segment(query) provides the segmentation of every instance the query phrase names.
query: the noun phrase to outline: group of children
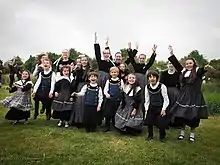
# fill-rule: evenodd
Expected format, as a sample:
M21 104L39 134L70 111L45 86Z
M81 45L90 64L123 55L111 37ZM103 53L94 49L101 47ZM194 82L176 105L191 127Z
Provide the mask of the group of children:
M138 56L138 62L136 62L135 57L137 53L138 44L134 50L131 49L131 43L128 44L128 58L123 64L121 53L117 51L114 61L111 55L107 40L102 60L100 45L97 42L96 34L94 47L98 66L98 71L93 71L89 64L88 57L84 55L79 56L75 61L70 59L68 50L63 50L62 57L55 62L56 72L52 72L52 64L45 53L38 56L38 62L32 75L38 78L34 86L30 79L30 73L27 71L23 71L21 80L14 83L9 92L16 92L16 94L1 101L4 106L10 109L4 118L11 120L15 120L14 124L24 119L26 124L32 108L31 99L31 88L33 87L32 97L33 97L35 104L34 120L38 118L39 112L39 103L42 102L42 108L39 113L43 113L46 109L46 119L50 120L51 117L59 120L58 125L59 127L63 125L67 128L71 125L85 128L86 132L94 132L102 123L105 118L105 132L112 130L110 124L122 133L128 133L134 135L141 133L144 125L148 125L148 135L146 139L149 141L153 139L153 126L159 127L159 138L163 142L166 136L166 129L170 126L176 126L181 128L181 132L177 139L181 140L185 138L185 125L192 127L189 139L193 143L195 140L194 129L199 126L200 119L208 118L207 107L201 92L202 78L205 72L211 68L210 64L202 68L198 68L194 59L188 58L185 63L185 68L180 64L174 55L172 47L169 47L170 54L168 68L160 74L155 71L146 72L155 62L157 45L153 45L153 52L148 63L145 65L146 57L145 53ZM134 72L130 74L126 68L130 64L133 66Z

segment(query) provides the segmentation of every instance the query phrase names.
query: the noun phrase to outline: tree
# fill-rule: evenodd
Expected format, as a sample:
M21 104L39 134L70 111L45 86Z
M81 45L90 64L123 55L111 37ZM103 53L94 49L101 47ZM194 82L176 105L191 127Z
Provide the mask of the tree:
M34 56L30 55L28 60L26 62L25 60L24 67L25 69L30 71L32 73L33 72L35 67L36 61Z

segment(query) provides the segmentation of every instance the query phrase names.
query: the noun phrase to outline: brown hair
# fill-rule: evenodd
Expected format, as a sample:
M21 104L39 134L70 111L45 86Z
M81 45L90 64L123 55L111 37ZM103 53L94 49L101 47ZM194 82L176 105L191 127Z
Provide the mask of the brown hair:
M93 75L94 76L98 78L98 73L94 71L88 73L88 78Z
M48 58L48 54L46 53L42 53L38 55L37 54L36 61L39 66L41 63L41 59L43 56L47 56Z

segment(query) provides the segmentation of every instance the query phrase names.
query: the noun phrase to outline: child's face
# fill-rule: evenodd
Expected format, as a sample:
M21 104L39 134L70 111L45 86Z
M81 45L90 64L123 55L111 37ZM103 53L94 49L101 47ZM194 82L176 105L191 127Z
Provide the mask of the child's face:
M190 59L188 59L187 61L186 59L185 66L187 70L192 70L194 65L194 61Z
M29 78L29 73L27 71L23 71L22 74L22 79L25 80Z
M44 67L44 69L48 70L51 66L50 61L45 60L43 63Z
M143 55L139 55L139 63L141 64L145 64L146 56L142 54Z
M118 75L118 71L116 70L112 70L110 73L110 74L112 78L116 78Z
M41 62L42 65L44 61L47 57L46 55L43 55L40 60Z
M98 76L92 75L89 77L89 81L92 83L96 83L98 79L97 77Z
M136 81L136 76L132 74L129 74L127 80L130 85L133 85Z
M86 67L88 63L88 61L86 57L82 57L81 60L81 65L84 67Z
M158 81L156 76L152 75L151 76L150 74L149 79L150 84L155 85L157 82Z
M119 70L125 71L125 65L124 64L120 64L119 68L121 69Z
M79 68L81 65L81 59L77 59L76 62L76 64Z
M64 68L62 72L64 76L69 76L69 69L68 68Z

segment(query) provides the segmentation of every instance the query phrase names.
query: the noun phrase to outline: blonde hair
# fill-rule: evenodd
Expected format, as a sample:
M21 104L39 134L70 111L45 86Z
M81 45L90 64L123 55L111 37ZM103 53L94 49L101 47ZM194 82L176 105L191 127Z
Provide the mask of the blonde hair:
M115 67L111 67L109 71L110 72L114 71L115 70L118 74L119 72L119 71L118 67L114 66Z

